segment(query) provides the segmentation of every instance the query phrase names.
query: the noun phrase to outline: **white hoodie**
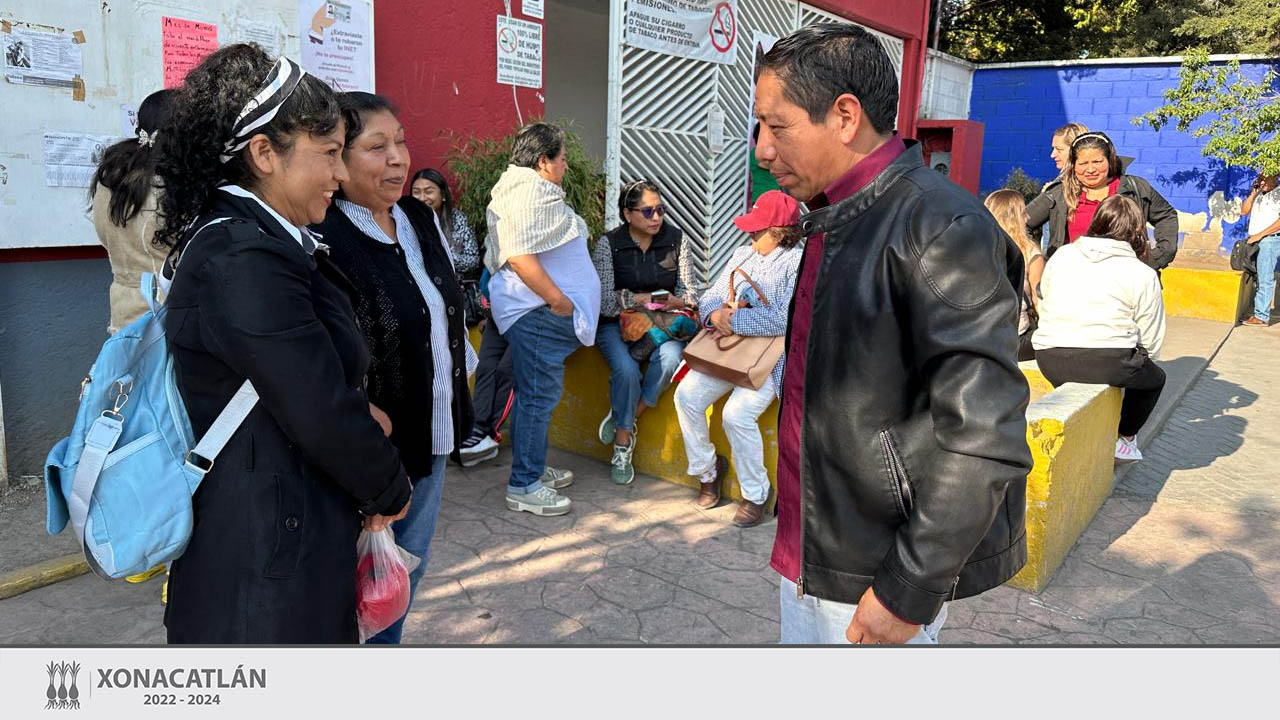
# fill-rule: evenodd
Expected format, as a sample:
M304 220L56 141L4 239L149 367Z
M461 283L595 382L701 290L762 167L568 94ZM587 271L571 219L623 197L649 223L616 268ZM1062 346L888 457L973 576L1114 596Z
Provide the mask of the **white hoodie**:
M1083 235L1073 243L1060 248L1046 264L1040 287L1042 298L1039 310L1039 325L1032 338L1032 345L1037 350L1049 348L1132 348L1141 344L1153 359L1157 358L1164 340L1165 320L1161 288L1156 272L1136 257L1128 242Z

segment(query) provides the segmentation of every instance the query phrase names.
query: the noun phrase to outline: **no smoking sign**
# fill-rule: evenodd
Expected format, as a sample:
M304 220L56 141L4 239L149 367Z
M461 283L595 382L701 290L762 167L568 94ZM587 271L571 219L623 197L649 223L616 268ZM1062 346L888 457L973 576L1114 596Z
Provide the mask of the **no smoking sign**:
M732 6L727 2L720 2L715 9L709 31L712 45L717 51L724 53L731 49L736 38L736 22Z

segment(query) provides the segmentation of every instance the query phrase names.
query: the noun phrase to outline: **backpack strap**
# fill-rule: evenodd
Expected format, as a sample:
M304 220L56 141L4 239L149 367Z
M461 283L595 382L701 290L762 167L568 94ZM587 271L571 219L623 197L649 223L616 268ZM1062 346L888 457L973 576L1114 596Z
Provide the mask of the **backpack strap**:
M216 458L258 402L259 397L250 380L246 379L200 440L184 459L184 465L202 478L211 470Z
M67 502L69 517L76 536L83 547L85 526L88 518L90 502L100 474L108 456L115 446L123 431L123 418L115 411L107 411L94 420L86 434L85 443L75 475L72 490ZM91 553L86 553L86 557L91 557Z

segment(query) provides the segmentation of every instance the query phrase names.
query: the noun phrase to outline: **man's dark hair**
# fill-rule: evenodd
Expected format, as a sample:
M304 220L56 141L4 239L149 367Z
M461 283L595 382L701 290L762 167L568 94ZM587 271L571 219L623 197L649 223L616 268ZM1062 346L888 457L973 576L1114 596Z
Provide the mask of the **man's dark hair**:
M759 71L767 70L775 73L781 81L785 99L805 110L813 123L822 123L837 97L846 93L856 96L872 126L879 134L895 129L899 98L897 77L890 59L878 39L863 28L848 23L824 23L805 27L778 41L766 55Z
M540 159L544 157L551 159L558 158L564 148L564 132L559 127L546 123L534 123L522 129L514 141L510 159L511 164L536 170Z

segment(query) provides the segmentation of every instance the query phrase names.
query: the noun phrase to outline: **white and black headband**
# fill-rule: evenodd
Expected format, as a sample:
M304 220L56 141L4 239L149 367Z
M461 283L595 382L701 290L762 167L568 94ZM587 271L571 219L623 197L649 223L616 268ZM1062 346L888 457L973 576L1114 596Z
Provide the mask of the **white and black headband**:
M251 138L274 119L280 108L297 87L305 74L304 70L286 57L281 56L272 68L262 86L246 104L239 114L233 127L232 137L225 144L219 161L226 164L241 150L245 147Z

